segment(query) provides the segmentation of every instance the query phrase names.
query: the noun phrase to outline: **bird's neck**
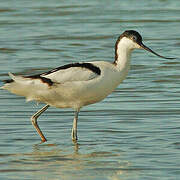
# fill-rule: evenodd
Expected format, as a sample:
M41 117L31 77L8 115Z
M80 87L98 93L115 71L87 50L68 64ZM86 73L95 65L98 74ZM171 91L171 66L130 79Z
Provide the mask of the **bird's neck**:
M115 49L115 59L114 63L119 70L121 70L125 69L129 70L130 64L130 60L131 54L133 49L129 48L128 44L121 42L120 42L116 44Z

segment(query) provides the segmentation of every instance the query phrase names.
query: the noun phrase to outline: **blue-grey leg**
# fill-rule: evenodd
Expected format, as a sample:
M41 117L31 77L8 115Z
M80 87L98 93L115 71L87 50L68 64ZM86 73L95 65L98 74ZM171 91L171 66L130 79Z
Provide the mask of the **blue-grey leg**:
M77 141L78 140L77 133L77 124L78 118L79 110L76 110L75 113L73 124L72 130L72 134L70 135L72 135L72 139L73 141Z
M37 122L37 118L45 111L48 109L49 105L45 105L44 107L34 114L31 118L31 120L32 124L40 136L42 141L43 142L47 141L47 140L40 129Z

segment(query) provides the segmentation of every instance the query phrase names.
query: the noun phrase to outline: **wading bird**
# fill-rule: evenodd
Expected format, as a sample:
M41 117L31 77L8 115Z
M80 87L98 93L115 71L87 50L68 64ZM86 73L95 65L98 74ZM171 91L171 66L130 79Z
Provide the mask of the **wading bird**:
M34 101L45 103L46 105L32 116L31 119L33 125L37 131L41 138L42 142L47 141L45 137L39 127L37 122L37 118L46 110L51 106L58 108L71 108L75 110L75 113L72 130L72 140L77 142L77 126L78 116L80 109L84 106L98 102L102 100L110 94L126 77L130 68L130 60L131 54L134 49L143 49L148 51L162 58L169 59L175 59L173 58L168 58L160 55L153 51L142 43L142 39L141 35L137 32L133 30L127 30L119 36L115 44L115 58L114 62L97 61L91 62L87 62L75 63L64 65L46 72L40 74L27 76L16 76L10 73L9 72L10 80L4 80L1 88L9 91L14 94L26 97L27 101L36 100Z

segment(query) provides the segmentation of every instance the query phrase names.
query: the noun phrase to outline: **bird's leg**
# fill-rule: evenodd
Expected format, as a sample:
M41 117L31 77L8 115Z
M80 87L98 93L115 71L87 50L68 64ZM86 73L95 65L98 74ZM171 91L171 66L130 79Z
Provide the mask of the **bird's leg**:
M76 109L73 123L72 132L71 137L72 135L72 140L76 142L78 138L77 137L77 124L78 118L79 110L77 110Z
M37 118L45 111L48 109L49 105L45 105L45 106L34 114L31 118L31 120L32 124L40 136L42 141L43 142L47 141L47 140L40 129L37 122Z

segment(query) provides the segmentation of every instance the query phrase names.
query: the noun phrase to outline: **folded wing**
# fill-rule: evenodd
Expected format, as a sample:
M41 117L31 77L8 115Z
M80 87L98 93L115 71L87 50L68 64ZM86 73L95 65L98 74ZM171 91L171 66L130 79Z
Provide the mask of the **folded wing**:
M75 63L73 64L68 64L57 68L47 72L40 75L40 77L48 79L52 81L53 82L58 83L62 83L74 81L85 81L93 79L97 77L101 74L100 68L99 68L91 63Z

